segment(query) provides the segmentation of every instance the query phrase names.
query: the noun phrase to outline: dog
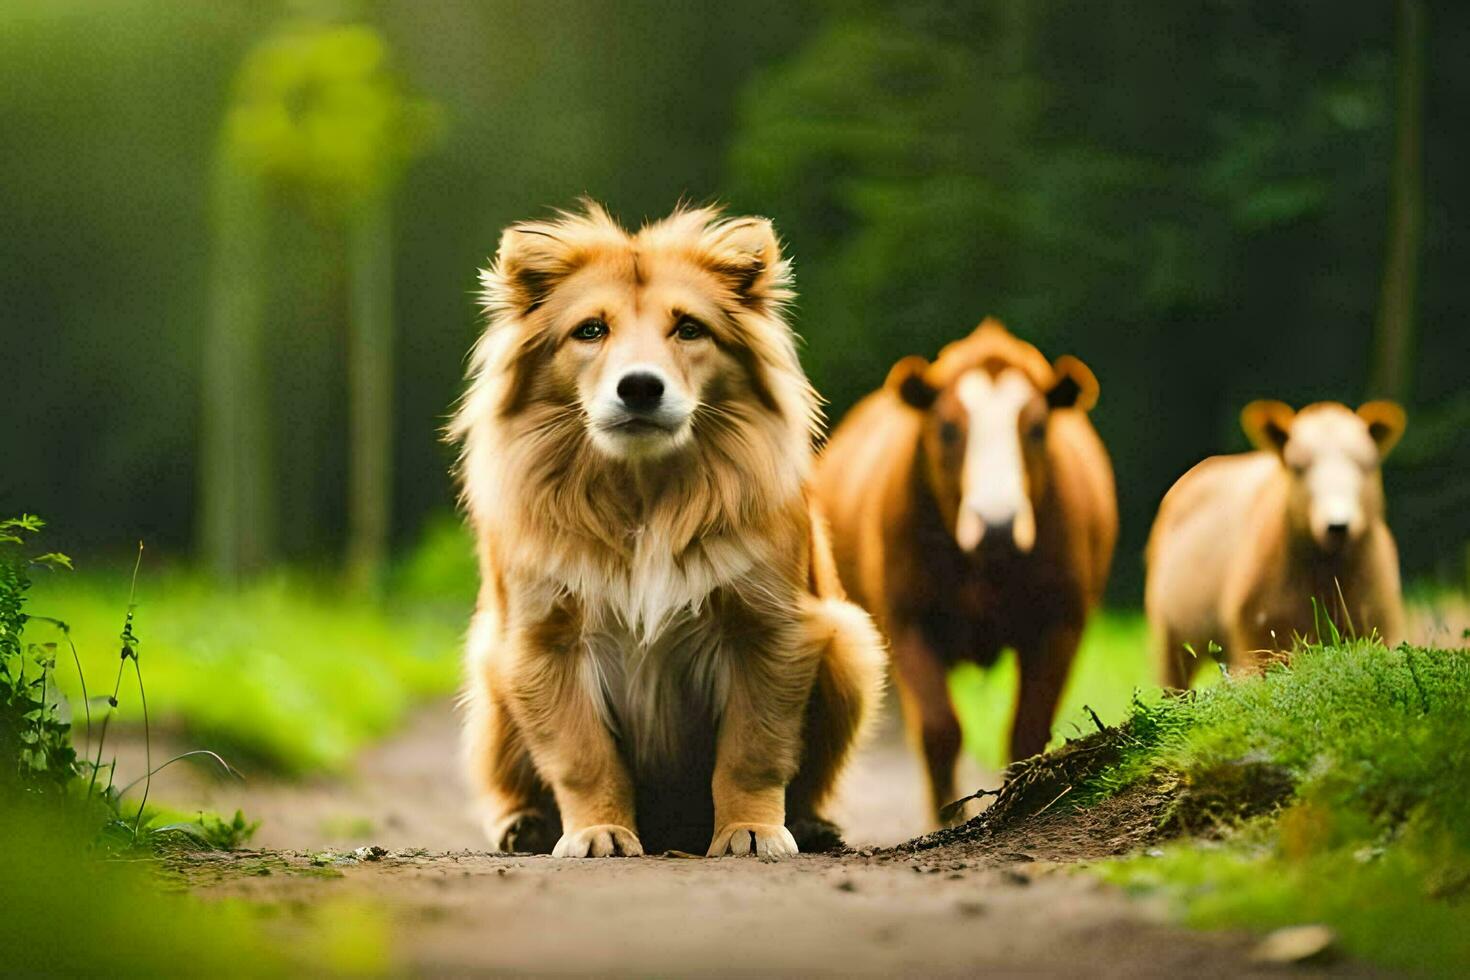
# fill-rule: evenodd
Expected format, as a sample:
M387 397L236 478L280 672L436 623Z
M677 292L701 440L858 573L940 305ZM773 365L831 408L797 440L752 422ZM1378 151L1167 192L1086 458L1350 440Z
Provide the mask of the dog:
M717 209L685 207L631 234L592 202L579 211L509 226L482 281L487 327L472 351L469 384L449 430L462 449L458 475L478 550L482 582L467 644L464 747L491 847L575 857L626 855L669 849L778 857L840 841L821 811L878 698L886 669L884 647L869 617L843 597L823 524L807 488L820 416L817 396L802 371L785 311L792 296L789 265L768 219L724 217Z

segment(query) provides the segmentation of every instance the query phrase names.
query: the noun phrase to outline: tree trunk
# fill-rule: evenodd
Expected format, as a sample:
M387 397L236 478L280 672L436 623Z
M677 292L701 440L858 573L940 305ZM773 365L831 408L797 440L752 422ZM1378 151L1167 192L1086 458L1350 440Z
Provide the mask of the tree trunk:
M275 520L264 348L263 297L268 219L266 197L260 181L234 167L225 150L216 170L213 202L215 234L209 315L205 335L205 358L203 368L199 531L208 568L221 580L232 583L267 564L275 554Z
M348 573L352 586L371 593L379 589L387 554L392 492L393 381L392 276L389 203L386 195L376 195L359 205L349 217L348 238L349 318L349 405L350 421Z
M1391 177L1389 230L1373 356L1370 395L1406 400L1410 394L1412 362L1415 346L1417 289L1423 218L1423 102L1427 21L1426 0L1396 0L1397 32L1395 111L1395 150Z

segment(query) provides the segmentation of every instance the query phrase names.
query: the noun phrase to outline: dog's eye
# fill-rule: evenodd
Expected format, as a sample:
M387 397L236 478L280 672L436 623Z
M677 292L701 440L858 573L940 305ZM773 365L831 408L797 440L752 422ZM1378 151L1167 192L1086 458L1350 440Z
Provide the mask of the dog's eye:
M570 336L577 341L597 341L608 334L608 326L601 318L589 318L578 325L572 332Z
M942 443L948 446L952 446L958 443L961 436L961 432L958 425L949 421L942 421L939 426L939 436Z
M709 330L703 323L689 316L685 316L678 321L675 331L676 335L680 340L689 341L697 340L709 335Z
M1039 443L1044 441L1047 429L1046 422L1044 420L1033 423L1027 430L1027 436L1031 441Z

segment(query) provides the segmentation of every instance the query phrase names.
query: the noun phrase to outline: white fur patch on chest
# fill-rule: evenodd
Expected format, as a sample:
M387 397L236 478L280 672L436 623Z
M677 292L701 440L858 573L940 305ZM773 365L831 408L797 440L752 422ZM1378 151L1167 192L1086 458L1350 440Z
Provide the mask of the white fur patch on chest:
M586 553L543 564L536 603L549 608L565 596L575 597L583 615L583 687L594 700L605 724L623 741L638 769L654 769L680 756L679 743L718 715L726 693L726 656L720 623L707 602L713 591L747 581L766 556L763 542L709 536L679 555L647 531L637 539L631 562L597 563Z
M652 532L637 533L631 560L610 561L606 554L579 549L562 555L523 556L522 567L534 568L548 593L575 596L589 621L608 624L626 632L637 642L647 647L681 618L700 613L709 594L745 578L768 557L765 542L712 536L704 538L679 554Z
M603 601L612 607L623 624L645 645L650 644L678 619L698 615L709 594L744 577L756 567L760 550L749 542L715 537L706 538L680 556L675 555L669 545L654 534L640 531L634 557L623 577L602 594Z

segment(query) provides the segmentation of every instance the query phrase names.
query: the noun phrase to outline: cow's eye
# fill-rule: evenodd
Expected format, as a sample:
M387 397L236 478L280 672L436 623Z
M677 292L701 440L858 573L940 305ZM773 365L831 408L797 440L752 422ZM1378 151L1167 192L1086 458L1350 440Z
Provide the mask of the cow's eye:
M689 316L685 316L680 318L676 326L675 333L678 339L685 341L694 341L708 336L709 330L701 321Z
M940 423L938 431L941 442L947 446L954 446L959 442L961 435L960 427L952 421L944 421Z
M609 327L603 319L594 317L583 321L574 328L570 336L576 340L586 342L596 341L607 335Z

